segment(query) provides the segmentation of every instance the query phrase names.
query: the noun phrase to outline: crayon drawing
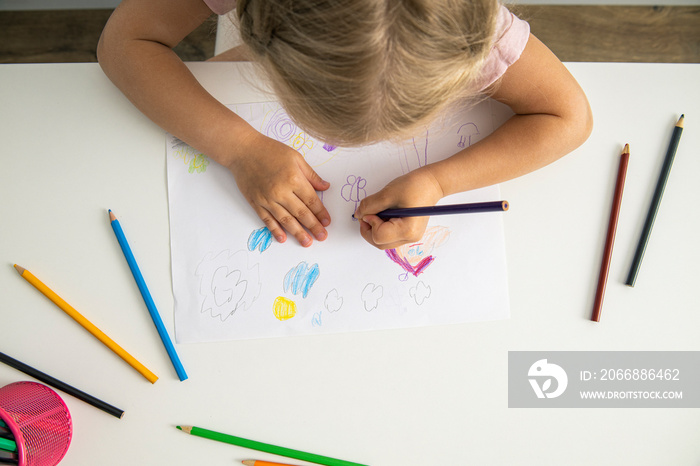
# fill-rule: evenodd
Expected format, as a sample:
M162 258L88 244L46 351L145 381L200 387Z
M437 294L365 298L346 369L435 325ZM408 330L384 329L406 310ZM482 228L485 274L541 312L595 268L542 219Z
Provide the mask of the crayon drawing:
M257 249L262 253L269 248L272 243L272 235L270 231L267 227L263 227L252 232L248 239L247 246L249 251L253 251Z
M343 303L343 299L335 288L328 292L324 300L324 305L325 309L332 313L339 311L342 307Z
M201 173L205 172L209 164L209 160L207 156L196 150L179 139L174 138L171 144L173 158L181 159L187 167L188 173L192 174L195 173Z
M460 148L470 147L472 144L472 137L480 134L477 127L474 123L470 122L460 126L457 131L457 133L459 136L459 141L456 145Z
M435 260L435 256L432 254L434 249L444 244L449 239L450 233L448 228L441 226L434 226L428 228L420 241L416 243L411 243L403 245L397 248L386 250L386 255L394 262L403 268L406 273L399 276L400 281L406 281L409 273L416 277L424 272L429 265Z
M382 285L376 285L372 283L368 283L363 289L361 295L363 304L365 310L369 312L374 310L378 307L380 299L382 298L384 293Z
M296 316L296 303L292 300L282 296L278 296L275 300L273 304L273 313L276 318L281 321L288 320Z
M226 250L216 255L209 253L204 257L195 271L195 275L200 278L199 292L202 297L200 309L201 313L207 313L213 317L219 317L223 322L239 309L243 310L248 309L257 298L261 287L257 264L249 267L247 263L247 257L244 251L231 254Z
M420 305L424 304L422 303L429 298L431 293L431 288L423 282L419 281L416 285L409 290L409 295L415 300L416 304Z
M367 195L366 190L367 180L359 176L352 175L348 175L346 182L341 189L341 196L345 201L353 204L353 212L355 212L359 204Z
M284 288L285 292L290 292L295 295L301 293L302 297L306 298L310 290L320 275L318 264L314 264L310 266L305 262L301 262L287 273L284 279Z
M296 125L276 101L230 106L255 129L299 152L321 177L330 182L330 188L317 194L332 217L327 239L303 249L290 234L285 243L278 243L238 190L232 173L169 134L166 138L169 209L176 339L180 343L388 329L508 318L509 312L502 213L431 217L422 240L384 251L369 245L359 233L360 224L351 217L360 202L397 177L450 156L478 141L493 130L497 114L502 114L498 103L487 100L449 115L401 142L387 142L358 148L340 147L330 141L320 141ZM494 186L447 197L442 204L500 200L499 188Z

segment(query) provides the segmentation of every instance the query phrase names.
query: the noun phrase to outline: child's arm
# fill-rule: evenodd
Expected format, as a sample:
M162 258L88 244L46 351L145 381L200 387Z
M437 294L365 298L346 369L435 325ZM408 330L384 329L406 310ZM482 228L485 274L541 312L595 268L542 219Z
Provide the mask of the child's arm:
M286 240L285 229L307 247L312 241L305 227L320 241L327 236L324 226L330 222L330 216L314 191L328 189L328 184L319 177L296 151L255 131L250 125L212 97L198 82L171 49L213 13L202 0L124 0L117 8L104 29L98 47L98 59L105 73L142 112L157 124L232 171L239 189L278 241Z
M388 208L433 205L444 196L506 181L536 170L556 160L575 149L587 139L592 129L592 116L586 97L576 81L560 61L537 39L531 35L520 58L511 65L491 92L493 98L510 106L516 114L489 136L443 161L427 165L394 180L379 192L366 198L360 203L355 216L361 219L361 233L368 242L382 249L393 248L405 243L418 241L422 237L428 221L427 217L394 219L384 222L374 214Z

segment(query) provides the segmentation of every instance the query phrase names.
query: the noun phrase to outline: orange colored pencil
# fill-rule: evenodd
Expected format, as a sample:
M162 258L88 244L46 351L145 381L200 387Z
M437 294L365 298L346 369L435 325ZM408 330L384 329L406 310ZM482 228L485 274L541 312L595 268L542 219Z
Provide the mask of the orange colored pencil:
M293 465L279 463L263 461L259 460L245 460L241 462L246 466L291 466Z
M157 376L127 352L103 332L48 287L30 272L15 263L14 267L20 275L62 310L115 353L153 384L158 380Z

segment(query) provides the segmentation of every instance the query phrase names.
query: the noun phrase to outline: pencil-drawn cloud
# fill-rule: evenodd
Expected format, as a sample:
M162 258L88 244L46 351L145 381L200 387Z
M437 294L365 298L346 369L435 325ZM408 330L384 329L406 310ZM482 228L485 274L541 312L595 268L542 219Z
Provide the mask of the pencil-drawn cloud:
M338 291L336 289L332 289L326 296L324 301L324 305L326 309L330 312L337 312L342 306L343 302L343 298L338 295Z
M314 264L310 266L305 262L301 262L287 273L284 279L284 290L296 295L302 292L302 297L306 298L311 288L320 275L320 270L318 264Z
M416 286L409 289L409 295L415 300L416 304L421 305L426 299L430 297L431 293L431 288L420 280L416 285Z
M232 254L227 249L214 256L210 251L202 260L194 273L200 280L199 293L202 297L200 309L202 313L210 313L212 317L218 317L223 321L240 309L244 310L249 308L259 295L261 287L258 264L248 266L248 255L244 250Z
M262 254L271 244L272 240L272 235L270 231L267 227L264 227L253 231L250 235L248 239L247 246L249 251L253 251L258 248Z
M380 300L383 296L383 287L380 285L378 286L372 283L368 283L364 288L361 295L365 310L369 312L377 308Z

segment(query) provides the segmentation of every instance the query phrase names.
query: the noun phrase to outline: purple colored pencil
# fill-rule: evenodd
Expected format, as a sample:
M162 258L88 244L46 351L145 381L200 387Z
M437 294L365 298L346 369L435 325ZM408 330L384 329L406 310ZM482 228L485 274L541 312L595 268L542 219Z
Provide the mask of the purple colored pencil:
M478 213L504 211L509 210L509 203L506 201L491 201L486 202L459 204L407 208L387 209L376 214L383 219L423 216L448 215L470 213Z

